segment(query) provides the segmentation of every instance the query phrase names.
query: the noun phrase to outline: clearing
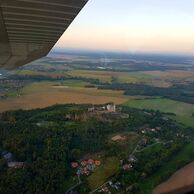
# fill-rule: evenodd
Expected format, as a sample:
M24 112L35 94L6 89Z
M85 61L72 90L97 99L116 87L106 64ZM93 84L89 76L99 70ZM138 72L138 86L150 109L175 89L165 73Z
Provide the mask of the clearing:
M111 140L114 141L122 141L126 139L126 136L116 135L112 137Z

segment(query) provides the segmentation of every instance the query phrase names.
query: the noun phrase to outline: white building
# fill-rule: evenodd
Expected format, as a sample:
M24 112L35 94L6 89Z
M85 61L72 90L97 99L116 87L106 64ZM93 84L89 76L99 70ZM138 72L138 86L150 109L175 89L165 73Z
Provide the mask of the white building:
M109 104L107 104L106 109L107 107L107 111L112 112L116 112L116 105L113 103Z

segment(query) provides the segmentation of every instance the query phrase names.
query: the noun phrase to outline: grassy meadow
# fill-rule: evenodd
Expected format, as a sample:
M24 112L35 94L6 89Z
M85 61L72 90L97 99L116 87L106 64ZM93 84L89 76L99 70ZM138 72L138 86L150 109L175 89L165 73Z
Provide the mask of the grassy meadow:
M97 168L91 176L89 176L87 180L90 188L92 190L100 186L106 182L108 178L109 178L115 174L119 170L120 162L117 157L108 157L110 158L106 158L103 164L98 168Z

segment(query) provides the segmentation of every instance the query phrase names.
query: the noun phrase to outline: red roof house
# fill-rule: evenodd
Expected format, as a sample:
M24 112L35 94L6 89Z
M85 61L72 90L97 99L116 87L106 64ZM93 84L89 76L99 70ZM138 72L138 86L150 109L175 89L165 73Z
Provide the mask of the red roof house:
M97 160L95 160L95 164L96 166L100 166L101 165L101 161Z
M94 162L94 160L93 159L89 159L88 162L89 164L93 164Z
M89 163L86 161L81 161L81 165L84 166L85 166Z
M78 167L78 163L76 162L72 162L71 164L72 168L77 168Z

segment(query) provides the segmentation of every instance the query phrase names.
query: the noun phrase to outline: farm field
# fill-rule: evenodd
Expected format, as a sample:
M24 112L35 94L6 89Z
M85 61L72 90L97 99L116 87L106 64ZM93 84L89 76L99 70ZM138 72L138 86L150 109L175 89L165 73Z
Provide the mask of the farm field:
M64 76L64 73L59 71L53 72L39 71L25 70L21 70L23 71L19 71L18 70L17 75L24 76L47 76L51 78L55 78Z
M105 81L110 82L112 78L113 77L117 78L119 82L132 83L142 82L149 81L149 79L152 79L152 75L147 75L143 73L145 72L126 72L108 71L84 70L72 70L74 71L69 71L67 74L71 76L78 77L84 77L89 78L98 79L102 81Z
M100 81L110 82L112 78L113 77L117 78L118 81L122 83L142 83L158 87L169 87L172 85L172 81L181 79L184 80L192 80L192 78L194 74L193 72L177 71L149 71L129 72L104 71L84 70L74 70L66 73L67 75L77 77L81 77L97 79L102 80Z
M156 194L160 194L165 193L169 191L169 189L176 191L183 190L187 191L187 188L194 188L194 173L191 172L194 172L194 162L193 162L179 170L173 175L165 182L156 187L153 193ZM182 177L188 177L187 179L183 179Z
M169 70L165 71L146 71L142 72L146 75L149 75L153 77L156 77L162 79L160 78L167 79L188 79L193 78L194 74L194 71L190 71L176 70Z
M84 103L101 104L109 102L113 102L117 104L121 104L127 101L130 97L124 96L122 91L102 90L98 90L95 88L83 88L84 82L68 81L63 83L63 85L56 85L61 83L57 82L39 82L28 85L21 90L21 95L18 97L8 98L4 100L0 100L0 111L2 112L7 110L24 109L28 109L41 108L49 106L56 104L62 104L71 103L80 104Z
M112 77L113 76L117 76L121 73L117 72L103 71L84 70L72 70L74 71L69 71L67 74L74 77L82 77L87 78L98 79L102 81L110 82Z

